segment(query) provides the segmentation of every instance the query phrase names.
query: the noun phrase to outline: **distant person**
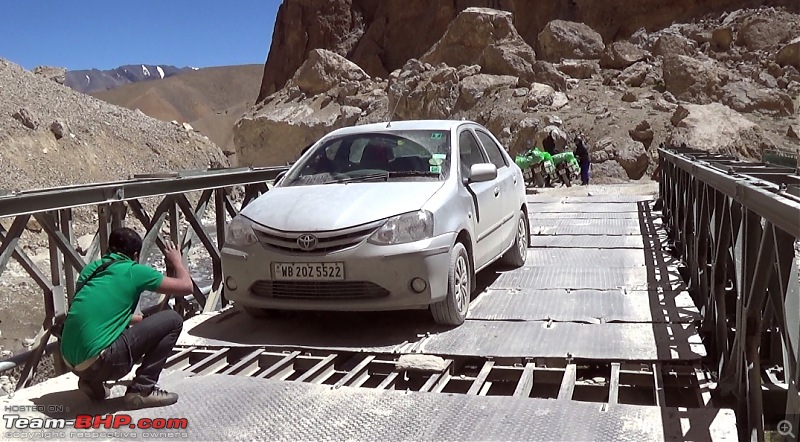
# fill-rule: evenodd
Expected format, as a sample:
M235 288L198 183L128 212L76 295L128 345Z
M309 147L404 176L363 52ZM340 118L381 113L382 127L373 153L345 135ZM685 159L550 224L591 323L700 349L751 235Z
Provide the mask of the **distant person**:
M193 282L182 262L181 254L171 242L167 243L165 258L168 277L148 266L137 263L142 247L142 238L133 229L121 228L111 232L109 239L109 252L83 269L77 283L77 291L68 311L62 330L61 351L64 360L79 379L77 388L94 400L102 400L108 397L109 389L103 382L119 380L130 372L135 364L142 361L124 396L124 404L131 409L175 404L179 395L160 389L156 384L167 359L182 330L183 318L174 310L164 310L144 318L134 314L142 292L151 291L169 295L185 295L193 293Z
M574 153L575 156L578 160L581 171L581 185L589 185L590 156L588 147L587 147L582 135L579 135L574 138L574 142L576 146Z
M552 134L552 132L551 131L543 141L543 147L548 154L552 155L556 155L556 144Z

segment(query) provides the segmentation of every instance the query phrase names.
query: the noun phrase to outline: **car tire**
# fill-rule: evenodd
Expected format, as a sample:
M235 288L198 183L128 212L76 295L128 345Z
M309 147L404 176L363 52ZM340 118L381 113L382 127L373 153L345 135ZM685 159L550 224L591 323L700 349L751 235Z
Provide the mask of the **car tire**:
M524 210L520 210L519 217L517 223L514 244L504 255L501 259L501 264L517 268L523 266L526 261L527 251L530 236L529 227L527 216Z
M256 307L248 306L242 306L242 308L246 314L253 318L260 319L273 319L278 318L284 316L283 312L273 309L260 308Z
M471 261L464 245L460 242L455 244L451 252L450 264L448 272L448 279L447 294L445 299L431 305L430 309L435 322L442 325L453 326L461 325L465 320L471 298L473 287Z

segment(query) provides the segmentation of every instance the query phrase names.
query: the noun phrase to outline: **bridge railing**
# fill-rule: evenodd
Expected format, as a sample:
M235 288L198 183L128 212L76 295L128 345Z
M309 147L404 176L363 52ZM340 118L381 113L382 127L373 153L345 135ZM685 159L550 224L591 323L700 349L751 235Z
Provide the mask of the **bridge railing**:
M662 145L659 151L659 184L665 224L673 251L682 259L690 293L703 314L701 334L709 351L709 365L716 368L718 400L735 407L741 440L763 440L766 428L788 429L784 421L788 421L793 432L799 431L800 401L798 386L800 374L800 288L795 247L800 236L800 178L794 168L765 163L744 162L732 157L686 148L678 148Z
M185 317L195 314L198 310L211 311L226 303L222 294L222 272L219 251L225 239L226 220L238 214L237 205L231 196L233 189L244 188L241 208L269 189L269 185L288 166L260 168L212 169L185 172L135 176L130 180L0 194L0 278L13 257L42 291L44 308L42 326L30 350L0 362L0 373L24 365L16 385L17 390L29 385L44 354L52 354L56 375L66 372L56 344L59 326L75 293L76 277L86 264L106 253L111 230L125 225L144 232L141 259L143 261L158 249L163 256L165 244L162 237L166 230L170 239L183 251L184 260L193 246L200 245L210 258L212 270L210 286L199 286L195 279L193 296L175 299L173 308ZM35 220L46 234L49 248L49 270L40 268L22 246L22 236L31 220ZM73 215L76 208L97 210L97 226L91 246L81 254L76 247ZM215 243L204 227L202 220L210 205L214 208ZM162 297L144 313L169 308L167 296ZM148 213L148 206L154 207L152 214Z

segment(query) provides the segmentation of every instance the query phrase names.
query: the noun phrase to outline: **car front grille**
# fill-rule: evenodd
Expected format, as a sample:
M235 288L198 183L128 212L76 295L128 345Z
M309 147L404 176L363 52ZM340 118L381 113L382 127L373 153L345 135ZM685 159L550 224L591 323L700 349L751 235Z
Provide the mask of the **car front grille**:
M323 254L342 250L353 247L365 240L371 235L383 224L384 220L343 230L316 232L289 232L258 226L254 229L256 236L263 247L279 251L297 254ZM311 250L305 250L300 247L298 240L300 236L308 233L313 234L317 240L316 246Z
M255 296L290 299L354 299L377 298L389 296L389 291L380 286L370 282L356 281L326 281L322 282L310 281L276 281L258 280L249 288Z

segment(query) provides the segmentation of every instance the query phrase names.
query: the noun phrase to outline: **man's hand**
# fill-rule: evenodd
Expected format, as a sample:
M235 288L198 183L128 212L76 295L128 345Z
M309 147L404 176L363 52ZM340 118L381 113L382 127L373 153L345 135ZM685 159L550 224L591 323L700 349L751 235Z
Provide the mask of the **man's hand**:
M182 257L180 252L175 245L171 240L167 240L165 246L165 263L168 273L174 273L174 270L182 266Z
M142 321L143 320L143 316L141 315L137 315L133 314L131 318L130 325L133 325L138 323Z

